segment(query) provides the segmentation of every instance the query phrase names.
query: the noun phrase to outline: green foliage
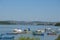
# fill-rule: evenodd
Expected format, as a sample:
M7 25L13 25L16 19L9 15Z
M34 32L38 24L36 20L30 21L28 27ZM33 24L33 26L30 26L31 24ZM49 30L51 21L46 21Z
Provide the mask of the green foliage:
M40 40L40 38L36 38L32 37L33 38L29 37L19 37L18 40Z
M55 26L60 26L60 23L56 23Z
M11 24L7 21L0 21L0 24Z
M0 21L0 24L7 25L5 24L9 25L12 24L10 25L15 24L17 24L9 21Z
M57 39L55 40L60 40L60 34Z

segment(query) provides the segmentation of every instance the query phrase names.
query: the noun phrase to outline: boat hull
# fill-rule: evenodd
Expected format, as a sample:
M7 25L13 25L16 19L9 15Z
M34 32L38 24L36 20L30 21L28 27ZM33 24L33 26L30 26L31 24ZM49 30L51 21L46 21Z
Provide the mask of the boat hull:
M33 34L33 35L44 36L44 34Z
M47 35L58 35L55 33L47 33Z

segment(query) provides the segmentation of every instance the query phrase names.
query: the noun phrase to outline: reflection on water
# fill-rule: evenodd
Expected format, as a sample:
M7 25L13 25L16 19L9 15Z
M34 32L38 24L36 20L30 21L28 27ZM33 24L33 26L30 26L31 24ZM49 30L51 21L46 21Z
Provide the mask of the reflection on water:
M12 32L12 30L17 28L20 29L24 30L25 29L30 28L32 30L30 31L35 31L35 30L48 28L56 29L60 28L60 27L52 26L45 26L41 25L39 26L27 25L0 25L0 33L3 33ZM45 33L44 32L44 36L34 36L31 34L23 34L13 35L17 38L21 36L24 36L29 37L27 36L32 37L38 37L42 40L52 40L56 39L58 35L55 35L51 36L53 35L48 35Z

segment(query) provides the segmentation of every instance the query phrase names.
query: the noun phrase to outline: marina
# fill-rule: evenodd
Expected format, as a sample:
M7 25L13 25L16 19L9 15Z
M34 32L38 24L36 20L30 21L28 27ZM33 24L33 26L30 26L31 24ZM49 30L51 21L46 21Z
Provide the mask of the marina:
M45 40L45 39L47 40L50 39L52 37L52 40L56 39L58 35L60 35L60 30L59 30L59 27L55 27L55 26L43 26L42 24L41 26L33 26L32 24L31 26L26 25L24 26L24 25L0 25L0 33L1 34L0 37L7 35L7 38L8 36L14 36L14 39L17 39L18 37L25 36L25 37L36 37L36 36L39 37L41 40ZM14 26L13 28L12 26ZM17 26L19 26L18 28ZM2 29L4 29L3 31ZM46 39L47 37L48 39ZM8 28L6 29L6 28ZM10 29L8 30L8 29ZM4 37L3 38L4 39ZM6 27L6 28L5 27ZM57 29L57 30L56 29ZM2 31L1 30L2 30ZM49 35L50 35L50 36ZM2 39L2 38L1 39Z

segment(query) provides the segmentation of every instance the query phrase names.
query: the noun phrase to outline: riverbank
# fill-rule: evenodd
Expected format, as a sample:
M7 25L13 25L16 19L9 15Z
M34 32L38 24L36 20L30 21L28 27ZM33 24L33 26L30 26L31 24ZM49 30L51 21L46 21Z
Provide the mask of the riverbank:
M55 26L57 22L48 22L36 21L0 21L0 25L51 25Z

